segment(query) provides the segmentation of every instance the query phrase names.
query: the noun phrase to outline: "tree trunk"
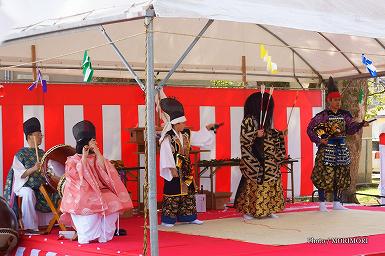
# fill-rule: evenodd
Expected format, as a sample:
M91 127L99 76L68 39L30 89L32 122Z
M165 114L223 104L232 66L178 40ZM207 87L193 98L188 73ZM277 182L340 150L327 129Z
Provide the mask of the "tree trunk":
M355 121L360 122L364 119L366 109L368 92L367 79L359 79L361 80L345 81L338 82L338 86L342 95L342 109L350 111ZM350 151L351 159L350 171L351 179L351 184L348 190L343 193L342 198L343 202L354 203L358 203L358 201L355 194L358 174L360 155L361 148L362 142L362 128L359 132L354 135L347 136L347 144ZM360 108L359 99L360 88L362 88L364 93L363 102L363 106L364 107Z

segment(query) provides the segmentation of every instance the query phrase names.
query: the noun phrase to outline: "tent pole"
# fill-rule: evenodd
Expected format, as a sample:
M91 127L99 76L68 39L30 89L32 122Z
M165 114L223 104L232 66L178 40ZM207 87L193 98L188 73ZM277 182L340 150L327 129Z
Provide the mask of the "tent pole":
M199 33L194 39L185 51L177 61L172 68L168 73L164 79L158 84L157 89L158 90L160 90L165 84L176 70L192 49L196 44L202 36L214 21L215 20L210 19L202 29Z
M293 75L298 84L302 87L303 91L305 89L303 85L300 81L296 76L295 67L295 58L294 54L295 54L294 50L292 48L292 59L293 65L292 63L293 69Z
M146 131L147 145L148 146L147 153L148 171L149 195L148 195L150 231L151 255L154 256L158 256L158 227L157 208L156 165L156 147L155 124L155 96L154 73L154 57L153 34L153 19L155 14L153 9L148 9L146 15L145 21L146 31L146 105L146 119L147 127Z
M145 86L140 79L136 73L126 60L124 56L113 42L107 33L102 25L101 26L101 31L114 50L115 52L119 57L125 66L126 68L131 74L142 90L145 91Z
M246 64L246 56L242 56L241 59L241 64L242 80L243 86L246 86L247 82Z
M35 45L31 45L31 52L32 68L33 80L36 81L37 79L37 67L35 61L36 63L36 47Z

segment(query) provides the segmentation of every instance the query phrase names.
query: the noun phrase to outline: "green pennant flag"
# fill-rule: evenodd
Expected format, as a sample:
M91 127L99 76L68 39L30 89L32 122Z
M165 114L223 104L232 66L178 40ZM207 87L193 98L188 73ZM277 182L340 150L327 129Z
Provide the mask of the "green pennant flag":
M364 96L364 92L362 87L361 87L359 92L358 99L358 103L362 105L363 104Z
M82 72L84 77L83 80L85 82L90 82L92 80L93 74L94 71L92 67L90 58L88 54L88 53L87 49L84 53L83 61L82 63L82 67L83 71Z

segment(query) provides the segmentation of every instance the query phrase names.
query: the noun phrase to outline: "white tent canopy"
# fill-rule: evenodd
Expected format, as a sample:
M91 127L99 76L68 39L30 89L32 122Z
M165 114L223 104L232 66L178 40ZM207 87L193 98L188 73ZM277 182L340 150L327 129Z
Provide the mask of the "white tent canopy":
M174 1L170 0L136 1L119 0L101 1L72 0L62 1L40 1L38 6L36 2L7 0L3 2L0 10L15 20L17 27L2 37L6 41L0 48L0 67L25 63L19 70L31 67L31 45L36 45L37 60L46 60L38 64L46 74L54 73L61 74L79 75L84 50L88 48L96 76L118 77L131 78L112 47L108 45L99 25L103 23L107 33L116 44L128 62L140 77L144 77L145 57L145 29L143 23L146 9L152 5L156 16L154 20L154 45L155 71L160 71L159 77L164 77L194 38L211 18L215 20L201 39L183 61L172 78L177 79L205 80L218 79L241 80L241 56L246 56L248 80L278 80L293 81L294 76L305 82L318 82L320 78L324 79L331 75L338 77L352 76L367 72L361 62L361 53L366 53L373 61L378 70L384 69L385 60L385 30L383 30L385 5L376 1L345 0L337 1L322 0L294 1L274 0L270 1L232 0L219 1L211 0L202 1L184 0ZM266 64L259 56L259 43L264 44L272 59L278 66L278 73L274 77L266 71ZM68 31L51 34L63 30Z
M341 0L337 1L325 0L272 0L268 1L238 0L204 0L149 0L145 1L133 0L61 0L6 0L0 10L1 20L5 14L13 19L18 27L11 32L0 35L5 41L0 50L0 69L20 69L31 64L31 44L36 46L37 65L42 68L44 73L56 73L79 74L84 50L89 49L96 76L121 77L130 77L133 73L124 72L125 67L132 66L135 71L145 70L146 74L138 74L146 79L146 135L148 147L147 155L149 178L149 199L151 255L158 255L157 228L155 134L155 104L154 71L164 71L159 76L164 76L177 63L174 79L226 79L241 80L241 56L246 56L247 72L250 80L284 79L290 81L294 79L318 82L330 75L337 77L360 75L366 71L360 61L360 53L366 53L374 62L378 69L382 68L385 61L384 45L385 33L383 29L385 5L373 0ZM261 43L265 45L272 59L278 66L278 77L272 77L266 70L266 65L259 57L259 47ZM121 51L121 55L128 63L124 66L101 29L101 24L112 40ZM200 32L204 35L194 47L188 47ZM192 50L186 55L186 48ZM185 54L187 58L179 58ZM7 28L0 28L1 32Z

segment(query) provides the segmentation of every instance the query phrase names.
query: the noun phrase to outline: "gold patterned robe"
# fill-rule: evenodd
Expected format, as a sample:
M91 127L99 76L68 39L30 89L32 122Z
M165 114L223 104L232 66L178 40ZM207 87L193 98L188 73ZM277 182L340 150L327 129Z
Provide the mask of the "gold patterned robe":
M249 117L242 120L240 141L241 147L241 162L240 169L242 173L242 178L236 195L235 206L238 211L244 214L256 217L264 217L276 212L283 210L285 205L281 179L280 162L286 157L286 153L284 141L283 133L275 129L265 130L265 138L257 138L257 128L253 118Z

